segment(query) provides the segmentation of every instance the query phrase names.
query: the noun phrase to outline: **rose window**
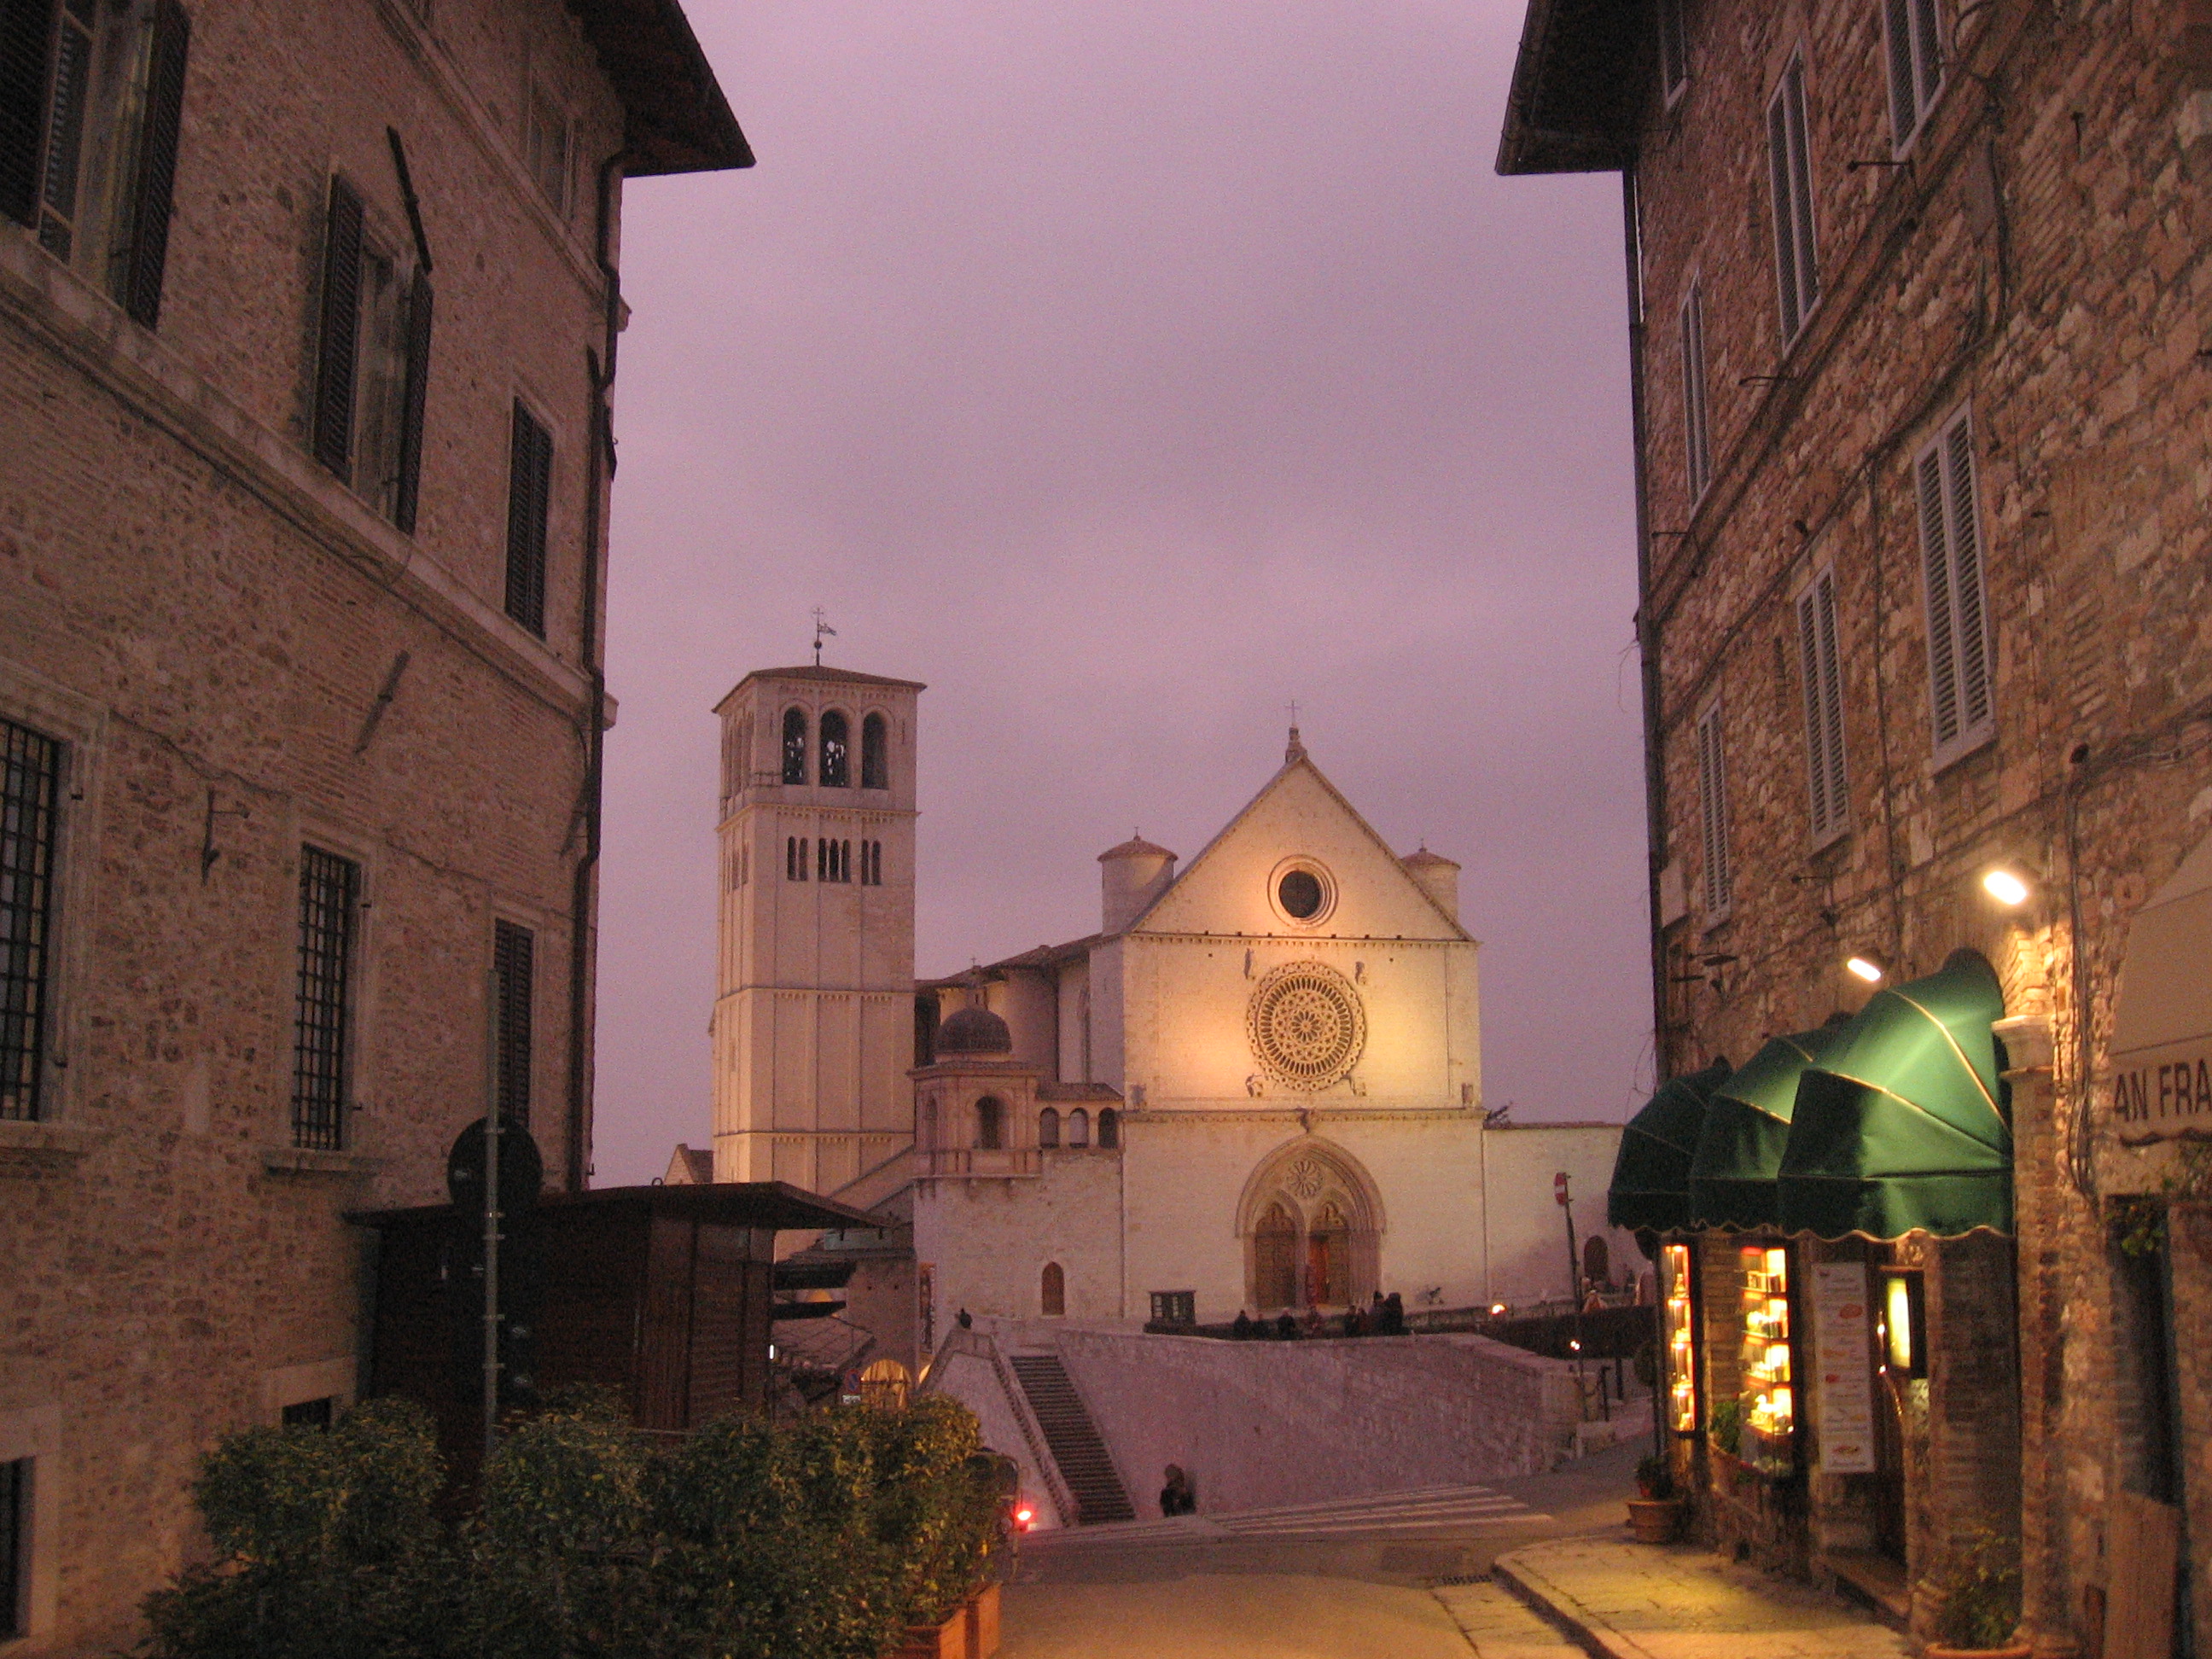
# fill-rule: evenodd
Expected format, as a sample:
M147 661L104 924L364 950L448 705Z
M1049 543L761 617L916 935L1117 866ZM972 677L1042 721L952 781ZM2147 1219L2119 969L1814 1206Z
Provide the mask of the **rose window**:
M1344 1079L1356 1065L1364 1043L1364 1012L1355 989L1342 975L1321 963L1287 963L1271 971L1255 991L1248 1010L1248 1032L1255 1055L1269 1077L1301 1091L1320 1091Z

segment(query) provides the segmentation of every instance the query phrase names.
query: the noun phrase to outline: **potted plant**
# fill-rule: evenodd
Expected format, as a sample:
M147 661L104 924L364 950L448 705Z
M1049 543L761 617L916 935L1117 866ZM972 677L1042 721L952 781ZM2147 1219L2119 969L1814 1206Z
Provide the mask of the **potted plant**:
M1672 1540L1679 1530L1684 1504L1675 1491L1671 1464L1662 1452L1646 1455L1637 1466L1636 1479L1641 1497L1628 1500L1629 1521L1637 1540L1644 1543L1663 1544Z
M2021 1583L2017 1541L1983 1529L1973 1534L1956 1550L1942 1581L1934 1639L1925 1649L1926 1659L2028 1659L2029 1644L2012 1640L2021 1616Z

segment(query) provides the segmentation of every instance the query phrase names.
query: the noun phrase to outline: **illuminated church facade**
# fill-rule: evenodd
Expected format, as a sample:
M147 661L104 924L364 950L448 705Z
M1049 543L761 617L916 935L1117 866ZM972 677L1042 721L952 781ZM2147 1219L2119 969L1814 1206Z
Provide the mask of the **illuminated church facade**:
M1098 931L937 981L913 979L915 684L823 668L753 674L726 699L722 981L716 1006L715 1179L785 1179L909 1220L916 1285L915 1348L925 1353L955 1315L1134 1322L1334 1310L1395 1291L1409 1310L1523 1303L1570 1290L1568 1231L1553 1195L1555 1174L1569 1175L1584 1235L1595 1229L1620 1132L1612 1124L1493 1124L1483 1102L1478 944L1458 918L1458 864L1425 849L1397 855L1324 775L1293 732L1281 767L1187 867L1170 850L1135 838L1101 854ZM1604 1278L1637 1260L1623 1236L1607 1238Z

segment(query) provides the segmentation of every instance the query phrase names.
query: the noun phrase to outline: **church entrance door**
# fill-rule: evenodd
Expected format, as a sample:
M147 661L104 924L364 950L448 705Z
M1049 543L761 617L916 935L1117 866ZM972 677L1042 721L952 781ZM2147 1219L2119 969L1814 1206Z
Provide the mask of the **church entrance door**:
M1345 1306L1350 1301L1350 1233L1340 1211L1333 1202L1322 1207L1307 1241L1307 1303L1313 1306Z
M1257 1305L1262 1308L1286 1308L1297 1304L1298 1281L1297 1261L1297 1224L1286 1208L1279 1202L1269 1206L1255 1232L1255 1273Z

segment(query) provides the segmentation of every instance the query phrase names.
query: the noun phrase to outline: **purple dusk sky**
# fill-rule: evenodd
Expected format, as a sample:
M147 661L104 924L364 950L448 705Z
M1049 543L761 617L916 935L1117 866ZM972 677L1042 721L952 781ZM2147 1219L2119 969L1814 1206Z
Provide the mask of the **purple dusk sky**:
M655 1176L678 1139L708 1144L718 697L749 669L805 660L814 605L838 629L828 662L923 681L918 971L935 975L1097 927L1097 853L1138 829L1188 859L1279 766L1292 698L1314 758L1399 852L1426 844L1462 863L1462 921L1482 940L1485 1097L1520 1118L1622 1118L1650 1085L1624 306L1617 179L1498 179L1492 167L1522 8L1505 0L1243 0L1108 6L690 0L689 13L761 160L751 172L636 182L626 193L623 283L636 313L622 347L608 672L622 717L609 741L598 1079L598 1184Z

